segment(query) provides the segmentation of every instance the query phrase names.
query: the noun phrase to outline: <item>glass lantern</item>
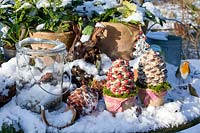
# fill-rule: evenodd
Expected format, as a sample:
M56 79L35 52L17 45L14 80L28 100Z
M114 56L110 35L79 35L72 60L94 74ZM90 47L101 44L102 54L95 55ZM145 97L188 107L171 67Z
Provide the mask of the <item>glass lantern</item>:
M64 58L67 54L65 44L58 41L47 40L43 39L35 38L27 38L16 44L17 54L16 53L17 66L17 73L16 90L17 88L16 102L20 107L39 113L41 112L41 106L50 111L56 110L60 105L62 101L62 88L63 80L64 62Z

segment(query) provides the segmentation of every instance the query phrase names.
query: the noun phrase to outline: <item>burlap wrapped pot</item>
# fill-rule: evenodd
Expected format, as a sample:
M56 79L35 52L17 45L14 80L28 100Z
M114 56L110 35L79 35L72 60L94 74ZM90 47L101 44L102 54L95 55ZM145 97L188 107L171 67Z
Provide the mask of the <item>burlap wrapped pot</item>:
M75 34L73 31L69 31L69 32L56 33L52 32L31 32L30 35L31 38L38 38L52 40L57 40L63 42L66 46L66 48L69 52L69 50L72 45L76 35Z
M99 48L101 52L106 54L113 60L120 58L123 59L129 59L131 58L130 53L132 53L133 49L133 44L136 38L140 31L139 25L131 25L119 23L102 22L102 23L106 28L107 33L107 37L104 39L99 40L97 43L97 47Z

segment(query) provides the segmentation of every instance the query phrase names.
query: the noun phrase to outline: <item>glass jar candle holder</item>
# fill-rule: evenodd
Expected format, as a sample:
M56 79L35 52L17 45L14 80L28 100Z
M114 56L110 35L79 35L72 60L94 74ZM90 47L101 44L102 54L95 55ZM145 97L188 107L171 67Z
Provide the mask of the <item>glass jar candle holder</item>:
M35 38L27 38L16 44L17 54L16 53L17 66L17 73L16 90L17 88L16 102L20 107L39 113L41 112L41 106L43 106L50 111L56 110L60 105L62 101L62 92L63 94L62 88L63 80L64 62L64 58L67 54L65 44L58 41L47 40L43 39Z

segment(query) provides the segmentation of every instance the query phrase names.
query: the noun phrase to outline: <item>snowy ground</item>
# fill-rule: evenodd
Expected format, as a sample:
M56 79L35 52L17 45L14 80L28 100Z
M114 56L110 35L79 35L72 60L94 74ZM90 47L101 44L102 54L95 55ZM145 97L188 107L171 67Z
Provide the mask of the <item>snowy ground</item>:
M171 84L172 88L169 92L166 98L166 103L162 106L157 108L153 107L142 108L142 114L137 113L137 106L122 113L117 113L115 117L111 116L113 115L104 109L104 104L101 100L99 103L98 110L90 115L81 118L77 120L75 124L67 128L60 130L51 127L47 127L42 120L40 115L21 108L17 106L15 101L17 97L15 97L6 105L0 108L0 129L3 123L14 124L16 129L21 128L26 132L31 133L38 132L42 133L47 132L139 132L152 130L160 128L177 126L183 124L200 116L200 98L197 98L190 95L188 90L178 87L179 81L175 76L175 72L177 68L172 65L167 64L168 74L168 80ZM7 94L7 90L3 90L3 85L8 84L12 84L16 79L16 66L15 57L8 62L4 63L0 69L0 91L5 92L2 94ZM200 60L189 60L192 69L191 74L189 78L185 83L191 83L196 90L200 96L200 69L199 71ZM72 115L71 111L62 113L63 109L62 107L58 112L53 112L46 114L50 122L57 125L61 125L70 121ZM171 5L165 5L164 7L160 6L161 11L164 15L169 18L173 17L177 18L181 21L181 13L176 9L181 7L174 7L174 11ZM76 61L71 64L80 65L81 68L94 75L98 78L97 72L94 68L94 66L89 66L81 61ZM196 126L180 132L182 133L198 133L200 129L200 124ZM108 69L109 59L104 57L104 67L103 71L106 72ZM172 23L167 23L164 28L168 29L173 27ZM167 12L170 10L177 12L174 13ZM154 28L159 28L155 26Z
M179 81L175 76L175 72L177 68L173 65L167 64L168 74L168 81L171 83L172 87L168 94L164 105L160 107L152 107L142 108L142 113L140 114L137 110L137 106L134 107L121 113L117 113L115 117L104 108L104 103L100 100L97 111L89 115L82 117L75 122L72 126L59 130L51 127L47 127L43 121L42 122L40 114L33 113L16 105L15 97L6 105L0 108L0 128L3 123L14 124L17 129L19 126L26 132L41 132L39 133L48 132L141 132L158 129L159 128L174 127L183 124L200 116L200 98L195 97L190 95L188 90L178 87ZM198 69L200 64L200 60L190 60L192 70L189 79L184 83L191 83L194 88L200 96L200 73ZM52 112L47 114L47 118L48 118L50 122L60 126L64 124L69 122L72 117L71 111L65 112L63 114L62 109L58 112ZM15 57L8 62L3 64L1 68L0 74L9 77L15 77L15 68L16 64ZM80 61L75 61L74 64L77 64L84 69L87 69L89 73L94 72L94 68L91 66L89 71L87 64L83 65L83 63L80 59ZM109 65L105 64L110 64L110 60L104 54L103 58L104 62L103 61L104 67L103 69L105 72ZM182 132L191 132L189 131L197 132L200 126L196 126L198 127L194 129L188 129ZM132 61L132 64L135 68L135 61ZM97 76L95 72L93 74Z

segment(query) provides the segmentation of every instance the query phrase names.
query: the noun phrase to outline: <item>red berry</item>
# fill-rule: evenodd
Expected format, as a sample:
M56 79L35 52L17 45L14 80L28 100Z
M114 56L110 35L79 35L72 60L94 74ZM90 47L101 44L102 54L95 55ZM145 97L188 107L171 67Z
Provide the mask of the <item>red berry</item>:
M130 77L131 73L129 72L127 72L126 75L128 77Z
M113 77L111 77L111 81L115 81L115 78Z
M110 82L107 82L107 87L110 87L111 83L110 85Z
M122 70L125 71L127 70L124 66Z
M120 79L122 79L123 76L121 75L123 74L119 74L118 77Z
M129 65L129 61L127 59L126 61L126 65Z
M126 90L126 93L130 93L130 90Z
M124 91L128 89L127 88L126 86L122 86L122 90Z
M121 86L121 82L118 82L117 85L119 88Z
M112 90L112 92L116 92L116 87L114 87L110 90Z
M129 79L133 79L133 78L132 74L129 78Z
M126 80L124 81L126 85L129 83L129 80Z
M119 67L121 65L117 64L116 63L115 67Z
M111 77L109 76L111 76L113 75L109 72L108 71L107 76Z

